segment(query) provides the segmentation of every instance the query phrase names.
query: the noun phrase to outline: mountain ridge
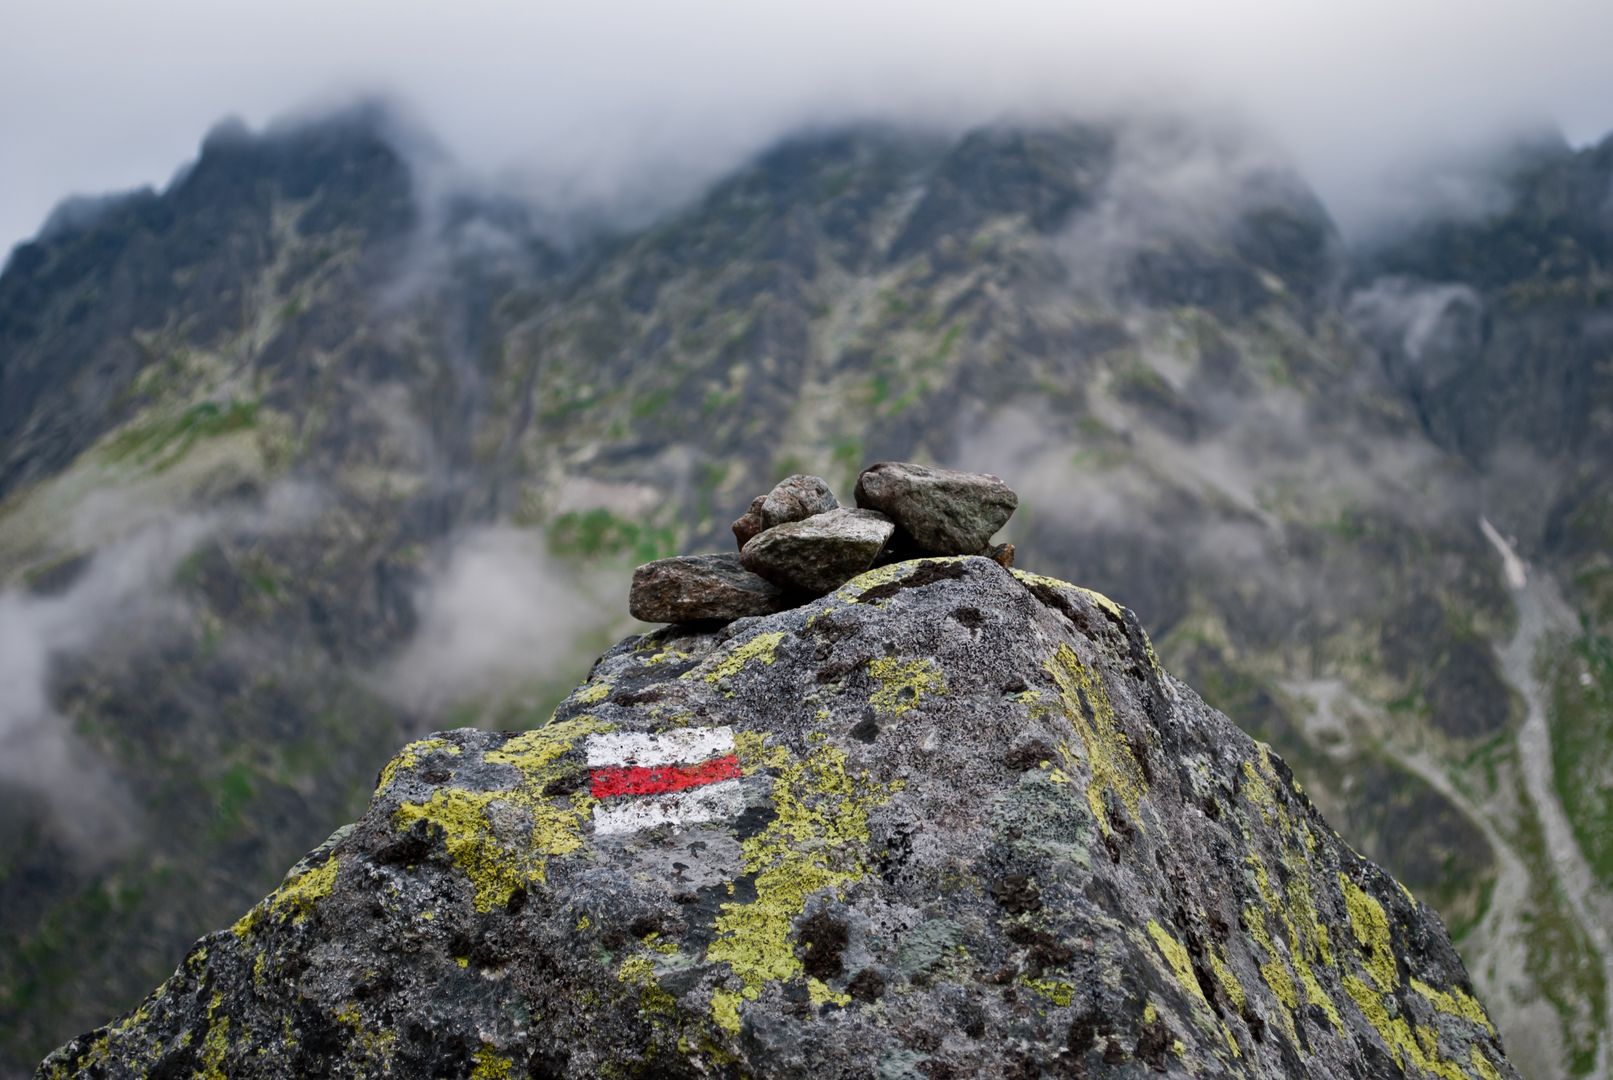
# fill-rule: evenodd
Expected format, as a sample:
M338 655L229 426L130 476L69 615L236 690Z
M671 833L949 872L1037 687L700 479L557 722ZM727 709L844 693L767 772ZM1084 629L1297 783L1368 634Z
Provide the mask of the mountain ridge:
M65 589L142 521L125 503L168 514L266 506L284 483L311 485L317 507L281 534L229 526L151 577L187 614L152 640L63 648L43 685L68 737L173 820L114 870L82 868L28 786L0 790L19 815L1 886L24 948L0 970L0 1024L43 1053L42 1015L78 1015L84 1028L172 966L149 956L138 973L109 970L119 936L166 906L162 947L173 952L269 888L275 874L361 803L383 748L455 714L500 728L537 725L591 652L553 659L518 691L478 690L449 705L377 695L377 670L407 652L487 529L516 530L579 577L718 541L747 496L781 474L814 471L843 486L859 462L882 457L966 464L1025 479L1011 539L1034 564L1124 598L1141 613L1169 664L1291 761L1327 817L1443 912L1469 957L1516 1060L1538 1076L1588 1075L1605 1051L1606 969L1560 890L1518 760L1525 704L1499 657L1517 627L1516 601L1477 519L1491 520L1537 578L1560 584L1572 616L1539 639L1551 726L1552 785L1592 866L1613 866L1598 842L1610 667L1599 660L1613 614L1606 328L1597 320L1606 222L1579 194L1552 211L1553 187L1397 256L1347 251L1303 184L1241 182L1270 172L1267 155L1127 126L1075 125L958 138L857 131L788 143L653 226L562 251L510 209L463 199L453 213L422 215L400 153L331 143L326 175L260 161L266 181L218 186L163 231L99 221L75 243L57 236L0 277L1 580L21 599L36 584ZM1505 284L1471 273L1497 236L1523 252L1553 251L1565 235L1579 254L1539 268L1509 257ZM1606 145L1538 166L1574 173L1557 187L1587 192L1607 169ZM245 884L199 881L195 863L249 876ZM600 649L620 631L588 620L578 631ZM193 251L182 218L218 241ZM100 980L107 1000L70 990Z

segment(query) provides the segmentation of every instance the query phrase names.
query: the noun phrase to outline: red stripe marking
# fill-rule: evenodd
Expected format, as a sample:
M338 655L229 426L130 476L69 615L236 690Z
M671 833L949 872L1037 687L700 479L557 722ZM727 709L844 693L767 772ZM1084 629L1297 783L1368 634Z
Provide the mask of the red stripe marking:
M631 795L643 795L679 791L742 776L736 755L729 755L692 765L673 764L648 767L613 767L591 770L592 795L596 798Z

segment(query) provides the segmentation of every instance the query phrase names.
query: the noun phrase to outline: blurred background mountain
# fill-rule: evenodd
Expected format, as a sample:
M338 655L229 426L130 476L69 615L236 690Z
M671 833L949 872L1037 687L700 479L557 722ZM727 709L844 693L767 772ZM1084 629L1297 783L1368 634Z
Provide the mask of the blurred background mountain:
M1534 1078L1608 1075L1613 1008L1613 139L1583 150L1544 134L1469 164L1480 204L1426 211L1386 235L1345 239L1308 183L1265 143L1237 127L1179 117L995 123L957 135L898 125L821 128L785 140L647 225L562 227L530 202L444 184L385 107L366 105L256 131L226 123L166 189L65 203L0 273L0 869L0 1071L23 1073L54 1045L136 1003L200 934L232 921L367 799L377 771L403 739L440 727L531 728L623 631L629 568L662 554L730 548L729 522L787 472L821 473L845 499L864 463L901 458L998 473L1023 496L1009 531L1022 566L1097 588L1138 611L1168 667L1286 759L1333 826L1442 913L1519 1067Z

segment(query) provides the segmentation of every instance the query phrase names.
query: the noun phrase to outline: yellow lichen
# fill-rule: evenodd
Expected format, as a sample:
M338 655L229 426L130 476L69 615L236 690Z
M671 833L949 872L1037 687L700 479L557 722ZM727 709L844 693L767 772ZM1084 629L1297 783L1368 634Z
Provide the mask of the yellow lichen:
M676 1014L677 1002L673 995L664 989L658 981L653 963L650 957L641 954L628 958L617 971L618 982L639 988L638 1007L647 1012L666 1015Z
M222 994L216 991L211 998L207 1012L207 1029L202 1045L202 1060L197 1075L203 1080L225 1080L224 1061L229 1049L229 1031L231 1022L229 1016L216 1016L222 1005Z
M1242 766L1244 779L1241 790L1255 806L1264 821L1268 824L1274 823L1277 808L1275 799L1269 786L1251 762L1246 760Z
M809 999L815 1006L822 1006L828 1004L844 1007L850 1003L852 999L849 993L834 991L828 984L817 978L809 977L807 981Z
M389 787L399 770L415 768L419 763L420 757L431 752L440 751L456 755L462 752L460 747L442 738L428 738L407 744L382 770L377 786L377 791L381 791Z
M498 1054L493 1047L483 1044L474 1055L475 1064L471 1076L471 1080L513 1080L513 1061L509 1058Z
M769 666L775 662L777 648L786 636L783 631L759 634L716 658L685 673L681 678L690 679L697 675L708 683L715 684L738 673L753 662Z
M1085 666L1068 644L1062 644L1045 667L1059 689L1066 717L1079 733L1086 748L1086 759L1090 775L1087 792L1089 806L1100 827L1106 834L1112 831L1104 801L1104 792L1114 793L1141 830L1138 809L1148 789L1141 767L1125 734L1121 731L1108 696L1097 673Z
M864 602L863 597L872 590L904 579L923 565L936 565L960 562L961 556L944 556L904 561L874 568L852 579L837 591L836 599L851 603Z
M1211 1007L1193 969L1190 955L1185 947L1158 922L1151 919L1147 925L1147 931L1183 990L1205 1007L1204 1021L1211 1021ZM1224 1023L1216 1022L1234 1057L1241 1057L1241 1052L1231 1031ZM1145 1022L1152 1022L1147 1012L1154 1007L1150 1001L1145 1008Z
M802 760L777 747L769 752L759 738L738 740L741 757L765 757L777 771L771 796L776 816L763 831L741 842L744 873L754 875L755 900L724 903L715 924L716 936L707 951L707 961L727 963L744 985L739 995L754 1000L766 984L803 975L803 968L791 942L794 920L803 913L809 896L857 881L867 873L861 850L868 840L869 811L887 801L899 787L847 772L845 752L832 745L818 745ZM738 1031L738 1002L718 993L713 1000L713 1015L726 1030Z
M1481 1052L1477 1046L1469 1046L1469 1060L1477 1076L1482 1080L1502 1080L1501 1074L1494 1066Z
M600 682L590 685L578 691L573 695L576 702L583 705L589 705L598 704L609 696L611 689L611 684L607 681Z
M1033 978L1023 974L1018 981L1022 985L1046 998L1058 1007L1066 1007L1074 1000L1075 988L1071 983L1059 980L1040 978Z
M337 1012L336 1019L346 1025L354 1032L355 1038L364 1058L373 1065L380 1067L370 1071L386 1071L394 1051L397 1035L393 1029L371 1030L366 1027L356 1004L349 1002L343 1010Z
M486 753L485 761L511 765L520 772L520 780L513 789L484 792L454 788L438 789L426 803L402 803L392 816L395 828L404 829L421 820L442 831L445 847L456 868L472 882L476 910L486 912L506 903L519 887L545 880L546 858L570 853L583 846L581 827L593 800L583 791L561 800L543 795L548 783L559 777L558 760L584 736L612 728L590 717L580 717L513 736L500 749ZM498 803L524 811L531 826L524 840L505 839L497 833L490 811Z
M1404 1014L1390 1016L1383 997L1365 981L1353 974L1346 974L1344 978L1345 987L1361 1014L1378 1033L1397 1064L1403 1068L1408 1064L1446 1080L1468 1080L1461 1068L1438 1055L1436 1041L1430 1029L1415 1033Z
M1224 995L1240 1013L1245 1009L1247 999L1245 990L1228 963L1223 946L1215 946L1209 951L1208 956L1211 968Z
M243 941L252 934L265 918L272 914L292 913L294 923L301 923L317 903L332 892L339 867L338 860L332 855L326 861L286 882L232 925L232 932Z
M1036 586L1057 590L1068 590L1078 593L1100 608L1110 617L1118 623L1124 623L1124 613L1119 605L1103 594L1062 580L1019 570L1011 570L1014 577L1027 585Z
M881 657L868 661L868 673L878 686L870 698L870 704L877 714L889 717L899 716L915 707L925 693L944 694L946 689L944 676L938 666L930 659L902 660L892 657Z
M738 992L722 989L718 989L713 992L711 1004L711 1014L717 1026L732 1035L737 1035L741 1026L739 1006L743 996Z
M1399 984L1398 971L1387 917L1380 903L1340 872L1338 880L1344 895L1352 931L1363 953L1362 962L1381 992L1390 992Z
M1193 971L1190 956L1185 947L1179 942L1158 921L1150 920L1147 926L1147 931L1184 990L1208 1008L1208 1003Z
M1273 886L1264 864L1256 852L1251 851L1246 859L1254 871L1258 890L1268 909L1276 913L1281 921L1289 947L1288 959L1305 992L1307 1002L1320 1007L1336 1030L1343 1034L1342 1017L1316 977L1310 962L1312 957L1331 963L1331 951L1319 938L1320 922L1311 903L1306 868L1300 867L1292 875L1286 904ZM1268 963L1281 964L1281 960L1269 945L1269 937L1265 943L1273 957ZM1262 965L1263 976L1267 969Z
M1297 987L1287 966L1278 952L1274 941L1267 927L1264 912L1252 905L1243 910L1243 920L1250 936L1268 958L1257 965L1264 982L1284 1008L1278 1017L1290 1041L1297 1042L1293 1014L1299 1004Z
M1378 900L1342 873L1337 875L1354 936L1360 948L1360 961L1375 986L1349 972L1344 976L1345 987L1363 1017L1374 1027L1398 1064L1408 1064L1446 1080L1465 1080L1465 1073L1458 1065L1440 1057L1435 1029L1422 1025L1413 1025L1402 1011L1392 1016L1384 1001L1400 984L1387 914ZM1412 988L1441 1011L1461 1016L1494 1032L1493 1028L1477 1002L1460 991L1449 993L1412 979Z
M1431 1003L1439 1012L1464 1018L1489 1032L1493 1036L1497 1033L1481 1004L1458 987L1453 987L1448 991L1442 991L1413 977L1409 982L1412 989Z

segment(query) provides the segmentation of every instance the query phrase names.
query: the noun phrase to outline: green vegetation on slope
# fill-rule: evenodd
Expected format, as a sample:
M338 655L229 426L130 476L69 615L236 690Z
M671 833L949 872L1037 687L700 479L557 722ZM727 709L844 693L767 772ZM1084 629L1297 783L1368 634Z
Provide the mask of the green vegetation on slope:
M1613 639L1589 632L1573 641L1550 672L1552 750L1554 783L1580 848L1600 883L1613 890L1613 756L1608 749L1613 746Z

